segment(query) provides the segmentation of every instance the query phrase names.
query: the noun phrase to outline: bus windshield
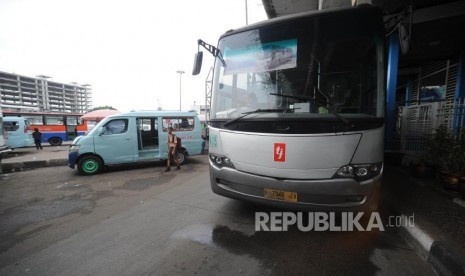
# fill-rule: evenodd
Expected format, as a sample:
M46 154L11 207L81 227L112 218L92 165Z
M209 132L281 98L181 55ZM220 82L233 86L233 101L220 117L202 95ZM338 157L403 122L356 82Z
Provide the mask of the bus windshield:
M374 15L368 13L355 16L353 14L338 16L337 20L331 16L310 17L290 20L224 36L219 42L219 49L223 55L226 66L220 61L216 60L211 115L212 119L233 119L255 110L280 110L280 117L324 117L336 112L342 116L354 117L384 117L383 63L382 65L383 29ZM270 111L263 116L273 116Z

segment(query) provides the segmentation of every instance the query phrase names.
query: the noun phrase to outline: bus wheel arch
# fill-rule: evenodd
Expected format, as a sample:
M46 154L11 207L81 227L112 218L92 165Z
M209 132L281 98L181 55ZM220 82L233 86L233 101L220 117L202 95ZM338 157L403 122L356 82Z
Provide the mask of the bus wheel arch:
M51 146L58 146L62 145L63 140L59 137L54 136L54 137L49 138L48 141L49 142Z
M97 155L93 154L88 154L80 157L76 162L79 174L84 175L93 175L98 173L101 172L104 166L104 163L101 157Z

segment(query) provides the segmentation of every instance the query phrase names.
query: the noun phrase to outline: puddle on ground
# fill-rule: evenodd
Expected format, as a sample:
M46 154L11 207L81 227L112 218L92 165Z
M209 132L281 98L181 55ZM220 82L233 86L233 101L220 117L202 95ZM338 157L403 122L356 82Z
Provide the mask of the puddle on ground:
M194 241L205 245L214 246L212 238L212 232L214 228L212 225L206 224L197 224L193 225L190 225L185 228L184 228L173 233L171 237L173 239L182 239Z
M248 235L242 232L236 230L232 230L227 226L220 225L202 224L193 224L175 232L171 235L171 239L179 239L190 240L201 244L206 245L213 247L221 247L226 250L230 251L230 245L234 244L242 239L248 239L252 238L252 235ZM247 252L243 252L239 254L243 254ZM237 253L236 251L231 253ZM246 246L244 249L247 250Z
M361 270L361 274L374 275L379 269L369 258L374 249L384 248L383 242L379 240L379 233L371 232L342 232L338 233L326 232L302 232L295 228L291 228L286 232L267 232L261 231L246 233L236 230L224 225L195 224L188 226L173 233L170 238L177 240L186 240L191 241L214 248L220 249L237 256L247 256L260 262L263 268L271 269L275 274L302 274L302 271L314 271L316 275L321 274L340 274L349 271ZM335 259L339 260L339 265L332 265ZM246 230L250 228L245 226Z

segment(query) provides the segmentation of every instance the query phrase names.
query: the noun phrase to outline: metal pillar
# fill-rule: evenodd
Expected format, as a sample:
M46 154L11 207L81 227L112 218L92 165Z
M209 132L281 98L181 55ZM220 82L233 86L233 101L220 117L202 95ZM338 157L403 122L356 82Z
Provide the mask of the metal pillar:
M456 87L455 94L455 106L453 122L454 130L458 130L465 125L465 122L461 119L463 118L462 113L465 112L464 108L460 106L460 98L465 103L465 66L465 51L462 51L459 58Z
M205 120L207 124L209 123L210 119L210 110L212 94L212 80L213 68L211 67L208 74L206 78L205 85Z
M411 91L412 89L411 85L411 81L409 81L411 80L407 81L406 91L405 102L405 106L409 106L410 105Z
M182 74L186 73L185 72L181 70L177 70L179 71L176 71L179 75L180 76L179 83L180 81L179 86L179 90L180 88L179 92L180 96L179 97L179 111L183 110L182 109L181 105L182 87Z
M387 70L387 90L386 101L386 118L385 141L385 150L392 150L392 142L395 126L395 107L397 84L398 72L399 50L399 36L397 32L390 35L389 42L388 67Z

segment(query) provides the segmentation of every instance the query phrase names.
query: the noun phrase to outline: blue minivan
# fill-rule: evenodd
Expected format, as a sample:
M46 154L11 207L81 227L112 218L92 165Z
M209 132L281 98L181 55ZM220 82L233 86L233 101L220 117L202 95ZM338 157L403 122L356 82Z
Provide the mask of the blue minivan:
M13 149L15 148L28 147L34 145L34 140L32 136L32 130L29 122L25 118L21 117L10 117L6 116L8 117L3 117L3 130L5 142L6 146L7 146Z
M68 162L71 169L77 167L80 174L91 175L100 172L104 166L145 161L167 160L167 128L172 126L174 135L181 138L182 148L177 151L176 158L179 163L184 163L189 156L202 154L201 124L195 112L169 111L140 111L113 115L102 120L86 135L75 138L69 150Z

